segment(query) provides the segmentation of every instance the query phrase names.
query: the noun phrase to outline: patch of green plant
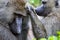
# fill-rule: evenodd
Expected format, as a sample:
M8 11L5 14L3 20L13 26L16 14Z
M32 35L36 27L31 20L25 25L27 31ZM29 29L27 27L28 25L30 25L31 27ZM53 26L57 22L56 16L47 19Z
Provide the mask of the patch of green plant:
M60 40L60 31L57 31L57 36L58 40Z
M36 40L36 38L31 39L34 40Z
M45 38L40 38L42 39L38 39L41 40L48 40Z
M57 34L60 35L60 31L57 31Z
M36 7L41 5L41 0L30 0L29 3Z
M57 40L57 37L53 35L51 36L50 37L49 35L48 40Z
M57 36L52 35L47 38L48 39L44 38L40 38L39 40L60 40L60 31L55 32L57 33ZM36 38L32 39L35 40L36 40Z

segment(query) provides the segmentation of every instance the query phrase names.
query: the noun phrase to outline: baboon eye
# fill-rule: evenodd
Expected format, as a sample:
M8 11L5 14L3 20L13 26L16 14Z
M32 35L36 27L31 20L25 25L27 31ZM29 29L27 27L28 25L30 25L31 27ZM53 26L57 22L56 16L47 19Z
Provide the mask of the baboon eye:
M55 1L55 6L57 9L59 5L58 1Z
M42 4L46 4L47 2L46 1L42 1Z

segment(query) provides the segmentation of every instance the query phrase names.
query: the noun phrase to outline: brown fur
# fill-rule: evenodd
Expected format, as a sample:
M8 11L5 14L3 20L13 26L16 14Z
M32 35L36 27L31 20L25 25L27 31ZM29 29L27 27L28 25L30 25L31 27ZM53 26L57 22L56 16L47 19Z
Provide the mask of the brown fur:
M24 10L25 5L26 1L27 0L16 0L14 3L14 4L16 7L16 9L23 10Z

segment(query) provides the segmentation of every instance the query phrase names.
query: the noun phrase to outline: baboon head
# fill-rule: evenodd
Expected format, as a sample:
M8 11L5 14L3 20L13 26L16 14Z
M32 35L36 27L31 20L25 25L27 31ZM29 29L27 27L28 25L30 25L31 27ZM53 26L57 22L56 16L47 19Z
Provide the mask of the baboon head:
M22 9L20 10L24 9L25 5L25 2L26 4L27 0L0 0L0 20L2 20L8 22L13 20L14 14L15 9Z
M47 14L50 14L52 11L52 9L55 5L55 0L42 0L42 5L36 8L36 11L37 15L45 17L49 15Z
M27 12L26 14L25 5L26 4L28 0L17 0L14 2L13 0L13 4L15 7L15 14L20 14L18 15L26 16Z
M46 5L47 7L51 7L51 8L55 6L55 0L41 0L47 2Z
M16 0L15 4L13 4L17 6L15 7L20 10L24 10L25 6L25 5L28 0Z

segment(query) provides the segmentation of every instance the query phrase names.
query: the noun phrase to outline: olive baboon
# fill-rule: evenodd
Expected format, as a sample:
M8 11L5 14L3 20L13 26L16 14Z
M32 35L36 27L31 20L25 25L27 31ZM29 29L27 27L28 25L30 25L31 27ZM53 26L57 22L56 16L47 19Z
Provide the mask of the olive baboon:
M60 10L59 12L60 8L60 7L58 8L55 7L55 2L56 4L55 0L47 0L47 2L46 6L51 9L51 13L46 17L41 20L41 21L45 27L47 33L47 37L49 37L51 35L56 35L56 32L60 30L60 18L59 20L60 16Z
M2 24L1 26L2 26L3 29L5 25L6 29L8 28L9 29L9 32L11 29L12 33L9 34L9 35L11 34L11 35L13 35L12 37L12 39L10 39L10 40L16 40L16 38L15 38L16 36L18 37L19 36L19 38L21 38L21 40L26 40L26 36L28 32L27 21L28 21L28 19L26 15L26 12L24 7L25 7L26 0L0 0L0 24ZM7 35L5 39L3 38L4 40L9 40L9 36L8 39L7 39ZM14 34L18 34L14 36ZM5 35L5 34L2 34ZM20 36L22 36L20 37ZM8 31L8 30L7 30ZM4 33L5 33L5 32ZM12 33L13 33L13 34ZM21 35L20 34L21 34ZM10 38L11 38L11 37ZM14 38L15 38L15 39ZM20 40L20 39L19 39Z
M60 24L59 26L60 22L60 18L59 20L60 14L59 10L60 10L59 2L58 1L60 0L43 0L42 3L43 1L44 5L42 5L39 7L35 9L37 14L37 15L46 17L41 20L41 21L45 27L47 33L47 37L51 35L56 35L56 32L59 31L60 26L59 28Z

